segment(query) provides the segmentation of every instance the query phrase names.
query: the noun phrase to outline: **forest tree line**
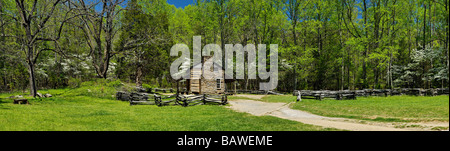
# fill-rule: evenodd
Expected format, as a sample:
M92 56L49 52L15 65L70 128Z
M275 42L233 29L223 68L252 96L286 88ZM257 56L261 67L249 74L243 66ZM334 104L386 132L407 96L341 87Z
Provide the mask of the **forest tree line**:
M97 78L116 79L138 85L149 85L157 87L172 87L176 86L169 73L170 64L178 57L171 57L169 51L174 44L183 43L192 48L193 36L202 36L202 46L211 43L220 44L223 49L225 44L279 44L279 74L278 91L291 91L295 89L334 90L376 88L390 89L403 87L416 88L431 88L448 87L449 81L449 0L195 0L193 4L179 9L163 0L0 0L0 91L27 90L34 96L38 89L68 87ZM237 89L258 89L259 80L246 79L237 81Z

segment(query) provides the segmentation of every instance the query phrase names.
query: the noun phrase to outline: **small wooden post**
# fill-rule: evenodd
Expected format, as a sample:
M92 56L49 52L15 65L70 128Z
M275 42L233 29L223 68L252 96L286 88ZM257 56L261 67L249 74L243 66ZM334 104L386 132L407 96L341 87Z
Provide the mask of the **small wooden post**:
M238 94L236 92L236 89L237 81L234 81L234 94Z
M206 104L206 94L203 94L202 100L203 104Z

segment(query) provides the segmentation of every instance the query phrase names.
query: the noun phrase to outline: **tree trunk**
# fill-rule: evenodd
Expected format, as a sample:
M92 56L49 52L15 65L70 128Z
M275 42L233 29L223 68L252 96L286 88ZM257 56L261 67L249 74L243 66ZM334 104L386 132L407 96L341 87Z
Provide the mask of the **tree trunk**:
M374 89L378 89L378 76L379 78L378 68L376 67L373 68L374 76L374 81L375 79L373 87ZM376 62L375 64L377 64Z
M30 63L27 63L28 67L29 77L30 93L31 96L36 97L37 91L36 84L35 73L34 68L34 64L32 62L28 62Z
M388 73L387 78L388 76L388 82L390 89L393 89L394 85L393 87L392 69L393 53L391 48L390 50L390 55L389 53L390 57L389 64ZM396 10L394 6L393 11L393 19L392 24L393 28L392 31L395 32L395 20ZM395 36L396 38L396 34L394 33L390 33L392 34L390 38L390 44L392 48L393 45L393 40ZM395 0L393 4L395 5L396 1Z
M447 21L447 25L446 29L447 35L446 46L447 52L446 56L447 62L447 69L449 69L449 48L450 40L449 36L450 34L449 30L450 24L449 16L450 14L448 13L449 11L449 0L446 0L446 7L445 9L447 13L446 16ZM450 72L446 73L449 75L447 75L450 79L450 74L449 74ZM448 83L450 80L447 80ZM450 83L447 84L447 85L448 86Z
M409 24L411 21L411 14L408 14L408 28L407 26L408 30L408 33L407 33L409 37L408 40L408 58L409 58L410 58L411 54L411 42L412 44L411 39L412 39L411 28ZM410 11L412 11L411 8ZM410 59L407 59L409 60L410 60Z
M386 82L387 86L386 87L390 89L393 89L393 85L392 74L392 62L393 61L389 61L388 65L387 76L386 74L387 80L387 84ZM392 60L392 54L390 54L390 59Z
M304 38L303 36L303 51L306 52L306 41L307 37L306 30L307 27L306 27L306 23L304 23L305 25L303 28L304 29L303 34ZM305 22L308 20L307 16L306 18L305 16Z
M3 89L5 89L6 91L7 87L7 75L6 70L3 70L3 75L2 73L3 77L2 75L3 85Z
M371 42L367 42L365 46L365 48L363 54L363 63L362 67L363 71L362 75L363 83L362 88L366 88L368 87L367 74L367 69L366 62L367 54L370 48L369 46ZM367 5L366 0L363 0L364 10L364 24L366 27L367 23ZM369 28L365 27L365 32L366 40L368 41L368 29Z
M296 20L291 21L293 22L293 27L292 31L294 40L294 45L297 46L297 36L295 30L297 22Z
M423 28L423 44L422 48L425 49L426 43L426 18L427 6L424 1L423 6L424 4L424 10L425 8L424 13Z
M343 34L342 32L341 21L341 17L340 15L344 15L340 13L338 14L339 16L338 19L339 29L340 43L341 47L340 47L342 50L342 58L341 75L341 86L340 90L344 90L345 80L345 54L346 54L345 52L346 48L342 40L342 38L344 38L342 34ZM343 12L342 10L338 9L338 11ZM339 8L341 8L340 6Z
M177 87L177 89L176 94L179 95L179 80L176 81Z
M295 91L297 88L297 78L296 69L296 65L295 63L293 69L294 67L294 77L293 75L294 81L294 87L293 91Z
M141 87L142 85L142 79L141 81L142 73L142 65L138 65L136 71L136 78L135 76L136 80L135 78L136 82L136 86L138 87ZM177 84L178 86L178 81Z
M429 44L432 46L433 46L433 42L432 44L433 39L432 34L433 36L433 26L432 13L433 9L432 11L432 5L430 0L429 3L429 19L430 25L429 34L430 32L429 37L431 43Z
M318 38L317 42L318 48L317 56L316 56L318 60L318 77L316 82L315 83L315 89L318 90L322 89L322 85L323 79L322 74L322 62L321 58L322 44L321 29L319 25L318 28ZM318 20L320 21L321 19L320 12L318 15Z

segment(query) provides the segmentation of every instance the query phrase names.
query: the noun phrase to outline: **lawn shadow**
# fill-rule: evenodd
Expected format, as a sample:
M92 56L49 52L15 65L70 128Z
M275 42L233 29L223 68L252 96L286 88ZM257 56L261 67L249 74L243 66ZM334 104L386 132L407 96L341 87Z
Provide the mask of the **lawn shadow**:
M0 109L11 109L9 108L4 107L4 105L2 104L8 103L3 101L5 99L0 98Z

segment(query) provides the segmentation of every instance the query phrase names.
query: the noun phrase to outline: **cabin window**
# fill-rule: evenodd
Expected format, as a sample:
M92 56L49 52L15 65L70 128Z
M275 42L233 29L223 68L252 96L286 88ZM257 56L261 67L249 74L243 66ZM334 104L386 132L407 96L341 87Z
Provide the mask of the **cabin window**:
M217 89L221 89L221 80L219 79L216 80L217 85Z

